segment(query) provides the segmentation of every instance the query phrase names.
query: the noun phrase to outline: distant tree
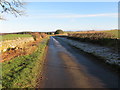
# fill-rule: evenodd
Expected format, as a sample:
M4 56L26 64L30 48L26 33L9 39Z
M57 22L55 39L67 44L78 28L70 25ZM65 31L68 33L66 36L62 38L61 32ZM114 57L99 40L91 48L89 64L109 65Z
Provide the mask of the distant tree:
M52 32L48 33L51 35L52 35Z
M49 35L55 34L52 32L47 32L48 36Z
M55 31L55 34L63 34L65 32L63 30L59 29Z
M19 14L20 16L24 14L24 11L20 9L24 8L23 7L24 3L23 4L22 0L0 0L0 11L1 9L0 14L0 20L5 19L2 17L2 13L8 13L13 14L16 18Z
M47 32L48 35L51 35L51 32Z

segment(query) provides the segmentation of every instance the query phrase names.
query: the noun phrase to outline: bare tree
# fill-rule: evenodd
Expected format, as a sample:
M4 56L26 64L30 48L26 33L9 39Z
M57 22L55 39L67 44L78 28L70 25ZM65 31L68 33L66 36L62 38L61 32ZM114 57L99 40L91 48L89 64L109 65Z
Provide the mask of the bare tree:
M4 13L8 13L12 14L16 17L20 15L20 16L24 14L24 13L23 9L22 11L24 3L23 4L22 0L0 0L0 20L2 20L3 19L2 14Z

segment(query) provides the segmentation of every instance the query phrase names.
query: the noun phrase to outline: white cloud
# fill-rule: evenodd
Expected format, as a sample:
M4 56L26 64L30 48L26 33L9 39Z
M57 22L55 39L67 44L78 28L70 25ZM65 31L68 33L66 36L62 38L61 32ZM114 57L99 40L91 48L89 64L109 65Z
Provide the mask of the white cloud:
M81 14L48 14L44 15L40 14L41 15L35 15L34 17L32 16L30 17L35 18L81 18L94 17L116 17L117 19L118 15L117 13L107 13L105 14L83 14L85 15Z

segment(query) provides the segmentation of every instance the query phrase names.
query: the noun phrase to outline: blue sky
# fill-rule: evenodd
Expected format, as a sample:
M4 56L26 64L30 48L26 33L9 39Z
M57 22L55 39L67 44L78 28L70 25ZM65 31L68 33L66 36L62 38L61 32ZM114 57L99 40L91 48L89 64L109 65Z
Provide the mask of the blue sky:
M57 29L62 29L66 31L70 31L87 30L104 30L117 29L118 27L118 19L117 15L118 11L118 3L116 2L30 2L25 5L26 15L21 17L16 18L10 15L6 15L7 20L5 21L1 21L2 31L0 32L10 32L29 31L38 31L42 32L47 31L54 31Z

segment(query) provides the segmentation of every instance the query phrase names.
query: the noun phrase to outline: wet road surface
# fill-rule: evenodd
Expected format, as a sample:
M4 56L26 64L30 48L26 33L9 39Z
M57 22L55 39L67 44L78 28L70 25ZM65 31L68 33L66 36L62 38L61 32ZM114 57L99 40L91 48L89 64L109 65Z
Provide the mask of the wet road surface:
M62 42L62 41L53 37L51 37L49 42L48 49L45 61L45 64L43 69L42 74L43 79L40 81L39 88L118 88L118 75L115 73L111 71L107 68L97 62L96 62L92 59L96 59L97 61L97 58L95 58L88 56L81 52L79 50L72 47L68 44L66 42Z

